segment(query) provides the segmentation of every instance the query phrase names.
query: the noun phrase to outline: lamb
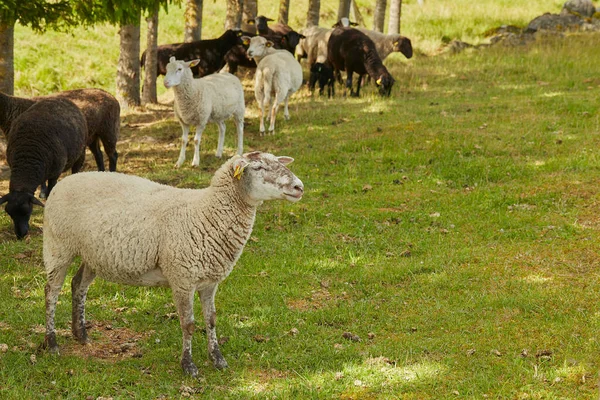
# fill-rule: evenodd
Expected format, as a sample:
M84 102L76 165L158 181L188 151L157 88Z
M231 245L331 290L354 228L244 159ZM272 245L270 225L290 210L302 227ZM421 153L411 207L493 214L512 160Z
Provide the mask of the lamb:
M409 38L396 34L385 34L375 31L363 28L356 28L360 31L367 35L374 43L379 56L382 61L390 54L393 52L401 52L406 58L410 59L413 54L412 44Z
M157 75L166 75L167 71L166 67L171 57L181 60L188 61L196 59L200 60L198 64L193 67L192 71L194 76L202 77L219 71L225 64L224 55L233 47L241 43L240 39L243 34L241 30L237 29L232 30L230 29L217 38L186 43L177 43L162 45L157 47ZM141 57L141 66L145 65L146 51L144 51Z
M334 85L335 83L333 71L331 67L328 63L323 63L317 62L311 66L308 86L311 93L314 91L316 83L319 82L319 95L323 95L325 86L327 87L328 93L328 98L334 96Z
M258 206L268 200L283 199L293 202L300 201L304 191L302 182L286 167L294 159L253 151L242 156L235 155L216 171L209 187L202 189L178 189L133 176L116 173L87 172L67 177L60 182L47 202L44 219L43 257L47 276L46 293L46 332L43 346L55 354L59 352L55 330L55 315L57 300L68 269L74 257L81 256L81 266L72 281L72 336L81 343L86 343L85 302L88 288L95 276L114 282L130 285L170 287L178 313L183 336L181 366L186 374L197 376L199 371L192 359L191 341L194 330L193 300L196 290L201 300L208 341L208 353L216 368L226 368L227 363L220 350L217 339L214 297L218 286L231 272L251 234Z
M34 205L44 206L34 195L36 189L41 184L48 180L47 193L49 195L62 172L70 168L73 174L80 170L85 160L85 146L87 135L87 124L83 114L75 104L65 98L49 98L37 101L12 121L7 147L7 161L11 168L11 174L9 186L9 193L0 198L0 204L7 203L5 209L13 221L15 233L18 239L24 238L29 232L29 221Z
M61 92L47 96L35 97L30 99L7 95L0 92L0 127L7 138L13 121L13 120L29 108L39 100L56 97L68 99L77 105L83 113L87 123L88 129L87 145L93 154L99 171L105 171L103 156L99 146L101 141L109 160L109 171L116 171L118 154L116 148L120 130L120 107L118 102L111 94L99 89L80 89Z
M171 57L164 80L165 88L174 88L174 108L175 114L182 128L182 145L176 167L180 167L184 163L190 125L196 125L194 157L192 163L196 168L199 164L199 153L201 136L208 122L213 122L217 123L219 130L218 146L216 156L222 157L225 134L225 120L233 116L237 128L238 140L238 154L243 154L243 136L245 105L243 88L238 78L231 74L226 72L211 75L198 79L193 78L191 68L197 64L200 60L182 61Z
M328 42L328 49L327 53L328 61L333 67L336 75L345 70L347 74L346 87L350 89L351 96L359 97L362 77L367 74L373 78L378 86L380 94L384 96L389 96L393 85L395 81L383 64L377 53L374 42L365 35L365 34L354 28L338 28L334 29ZM359 76L356 93L352 91L352 76L354 72L358 72Z
M248 56L254 59L257 63L257 68L255 76L255 96L260 108L260 131L261 135L265 133L264 116L264 111L265 105L270 105L271 101L271 95L274 94L275 98L271 110L269 132L274 135L275 120L278 108L281 103L285 102L284 113L285 120L289 119L288 101L290 96L298 90L302 84L303 75L301 66L294 56L285 50L277 50L273 49L273 43L260 36L256 36L252 38L243 37L244 42L249 41L249 46L247 52Z

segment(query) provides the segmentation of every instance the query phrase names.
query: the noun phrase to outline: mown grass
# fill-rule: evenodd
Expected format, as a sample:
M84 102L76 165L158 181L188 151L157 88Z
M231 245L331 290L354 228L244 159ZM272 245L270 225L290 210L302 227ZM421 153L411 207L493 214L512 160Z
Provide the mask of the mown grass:
M181 334L169 290L127 287L96 280L88 296L91 345L82 348L68 336L70 313L69 276L56 313L62 354L59 358L36 350L43 339L44 310L42 249L42 209L35 212L30 240L15 241L8 215L0 213L0 341L9 347L0 354L0 398L193 398L382 399L508 398L513 399L593 399L598 397L599 315L598 231L600 117L598 113L598 35L574 35L563 38L548 38L526 47L497 47L450 56L420 57L407 63L396 57L387 62L398 83L390 99L380 99L369 87L361 99L312 99L303 92L293 98L289 123L279 118L277 135L260 137L250 91L245 146L297 158L291 169L306 183L306 196L298 204L267 203L260 209L252 238L232 274L217 293L218 335L228 339L221 348L231 367L220 373L207 362L205 335L199 331L194 340L194 357L203 375L199 381L184 377L179 368ZM180 131L167 106L123 116L120 170L180 187L204 187L221 161L214 157L217 127L210 126L204 135L200 169L174 169ZM225 154L233 154L236 142L229 123ZM30 82L36 87L51 87L52 80L41 77ZM345 331L361 338L356 342L343 337ZM79 70L80 79L92 76ZM504 4L496 1L487 11ZM94 169L90 156L86 169Z

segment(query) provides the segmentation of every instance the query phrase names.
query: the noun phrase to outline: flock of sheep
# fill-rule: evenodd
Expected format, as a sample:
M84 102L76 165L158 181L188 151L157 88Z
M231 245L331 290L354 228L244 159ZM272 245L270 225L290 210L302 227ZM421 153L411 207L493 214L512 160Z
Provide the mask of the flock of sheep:
M219 283L229 275L250 236L258 207L263 201L281 199L295 202L303 198L304 185L287 167L294 159L260 152L243 153L244 93L239 78L223 69L235 72L238 66L256 67L254 92L260 109L260 133L265 133L264 112L270 106L269 133L274 132L277 109L283 102L285 119L289 118L288 99L303 83L302 67L294 55L308 58L312 88L319 81L321 93L326 85L333 89L334 76L345 70L347 74L346 87L358 97L363 76L367 74L374 80L381 94L389 96L394 80L381 61L392 51L401 51L407 58L412 55L411 41L398 35L384 35L350 28L348 19L341 20L333 29L309 28L300 33L280 24L273 29L266 26L269 19L261 16L255 19L259 36L231 29L219 38L186 44L165 45L159 48L158 72L165 75L163 85L174 90L174 111L183 131L181 151L175 167L183 165L190 126L196 126L193 166L198 166L201 135L208 122L216 122L219 128L217 158L222 156L226 121L233 116L238 134L237 154L217 169L209 187L199 190L174 188L137 177L116 173L120 115L119 104L113 96L99 89L81 89L35 98L21 98L0 93L0 127L7 138L7 160L11 170L9 193L0 198L13 222L15 233L20 240L28 234L33 205L45 206L43 232L43 257L48 279L45 289L46 327L44 346L53 352L58 352L54 320L58 297L69 267L75 257L81 257L81 266L72 281L72 330L74 339L86 343L85 302L88 289L96 275L110 281L131 285L171 287L183 334L182 367L185 373L195 376L199 373L191 354L191 338L194 331L193 297L197 291L200 295L208 339L208 354L218 369L228 366L220 351L215 330L216 318L214 298ZM86 145L94 155L99 172L76 173L83 167ZM104 172L104 160L99 147L101 141L108 157L110 174ZM48 198L45 205L34 196L38 186L42 187L40 197ZM352 76L355 71L359 76L357 89L352 91ZM69 169L74 173L57 183L60 174Z

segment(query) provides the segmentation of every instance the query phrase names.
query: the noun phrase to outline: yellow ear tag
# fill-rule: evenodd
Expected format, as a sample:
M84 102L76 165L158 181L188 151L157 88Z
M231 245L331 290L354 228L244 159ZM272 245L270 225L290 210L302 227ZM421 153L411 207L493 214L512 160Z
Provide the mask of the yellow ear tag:
M392 44L395 46L397 46L399 42L397 41L396 41Z
M382 79L380 77L376 82L377 85L381 85L381 83Z
M247 40L243 40L243 44L245 45L249 45L250 43L250 41L246 39Z
M244 168L243 168L238 165L235 168L234 174L234 178L238 178L236 179L240 180L243 172Z
M271 47L272 45L272 43L271 42L267 42L266 45L266 47Z

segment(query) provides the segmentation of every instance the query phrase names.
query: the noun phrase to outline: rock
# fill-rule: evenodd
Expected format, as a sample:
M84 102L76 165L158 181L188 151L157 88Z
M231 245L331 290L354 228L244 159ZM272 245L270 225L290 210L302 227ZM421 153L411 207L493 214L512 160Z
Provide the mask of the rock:
M536 32L540 30L565 31L573 31L580 30L585 21L576 15L570 14L556 14L546 13L537 17L530 22L526 28L526 32Z
M561 15L569 15L569 14L585 18L589 18L593 16L596 10L594 6L590 0L569 0L565 2L561 11Z

